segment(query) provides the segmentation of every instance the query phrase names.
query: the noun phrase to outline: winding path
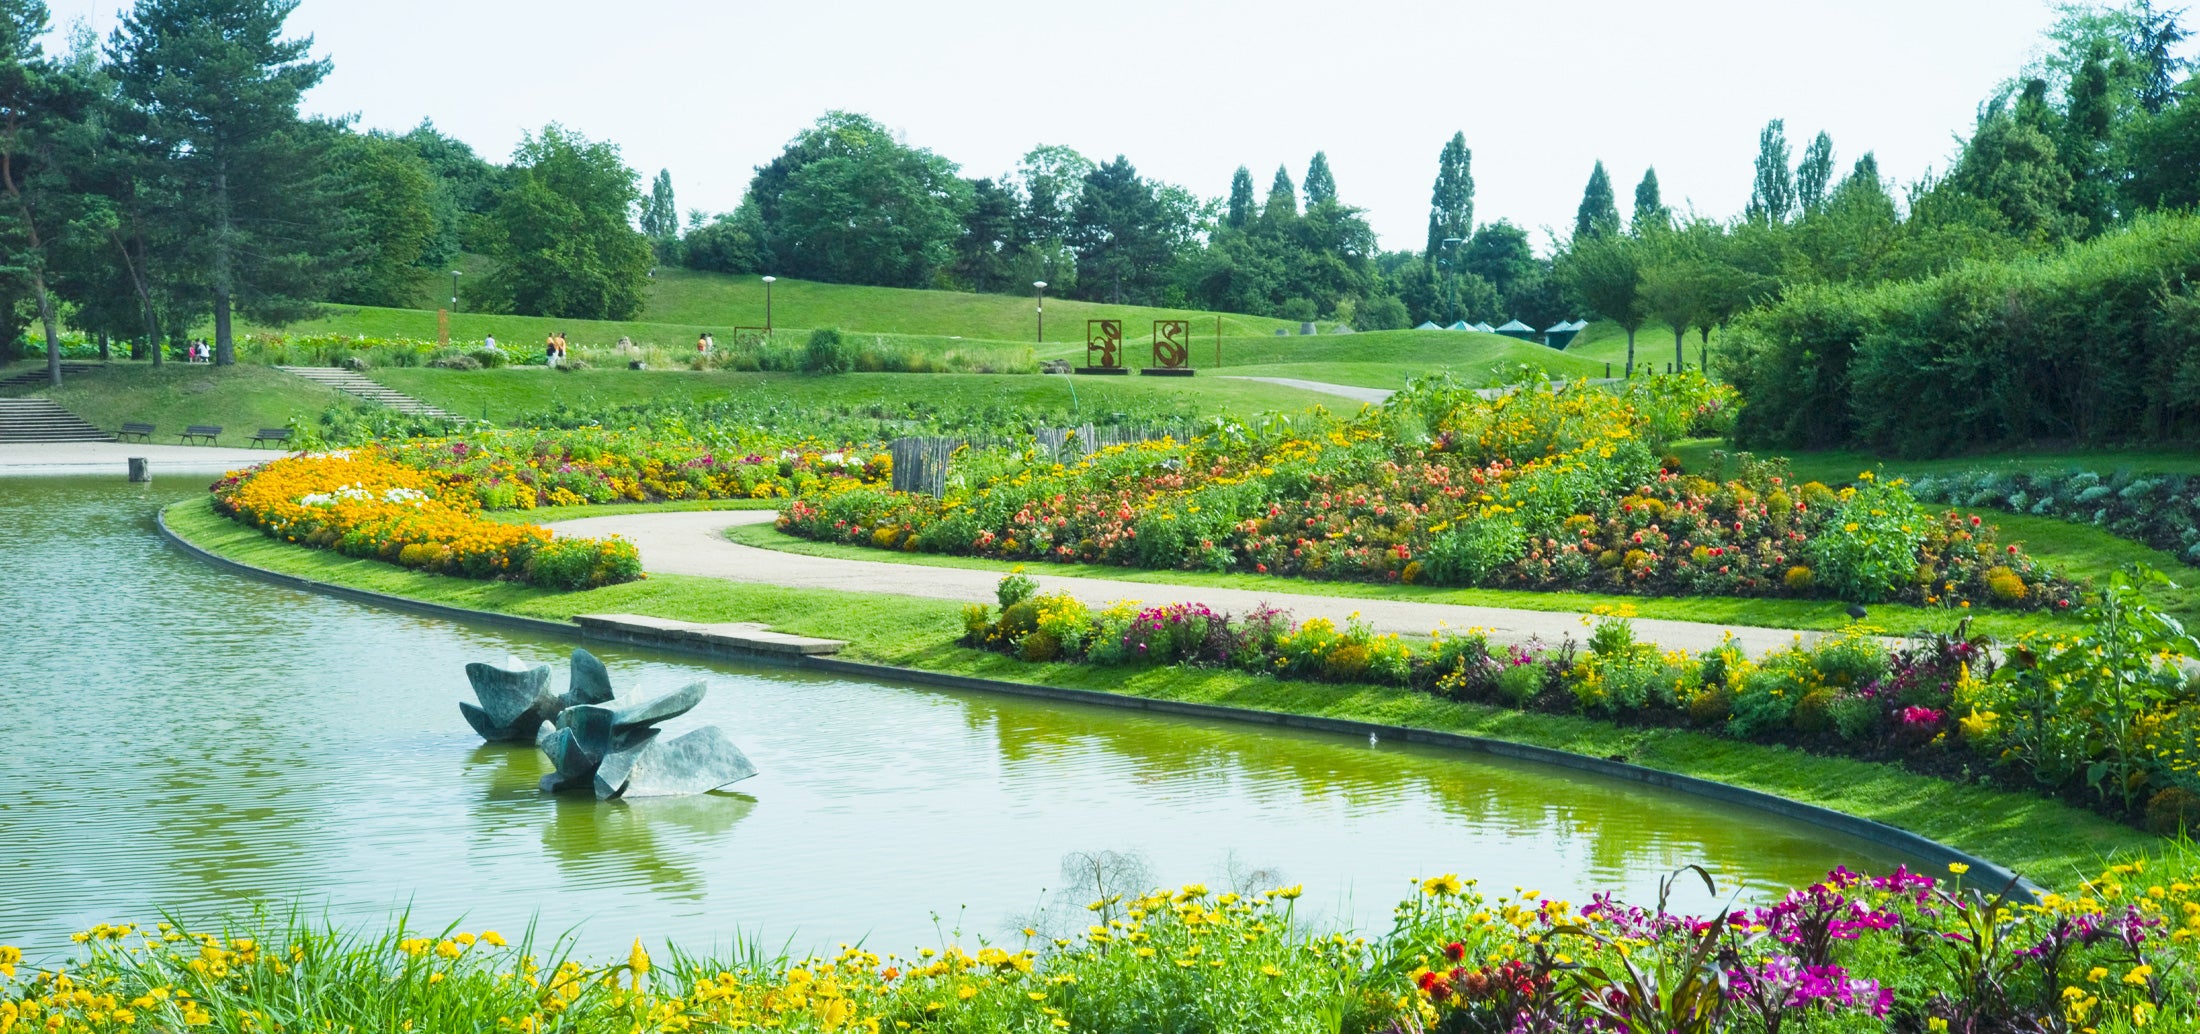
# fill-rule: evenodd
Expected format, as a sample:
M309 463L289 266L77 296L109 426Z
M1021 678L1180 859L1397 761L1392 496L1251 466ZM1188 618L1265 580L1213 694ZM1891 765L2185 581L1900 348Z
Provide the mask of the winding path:
M1343 385L1299 379L1275 377L1221 375L1226 379L1236 379L1268 383L1316 393L1332 395L1372 404L1381 404L1394 393L1392 389L1386 389Z
M730 526L771 522L777 516L771 511L707 511L616 515L558 522L558 532L579 535L623 535L638 544L647 571L781 586L892 594L975 603L993 603L999 571L813 556L747 546L727 540L724 533ZM1101 607L1125 599L1153 605L1178 602L1201 603L1239 615L1265 604L1281 608L1301 619L1325 617L1341 624L1355 613L1379 632L1422 636L1439 627L1484 629L1498 642L1519 642L1534 638L1553 643L1567 636L1585 637L1583 614L1462 605L1328 596L1049 575L1040 564L1026 569L1044 591L1067 591L1089 606ZM1669 649L1705 650L1717 647L1729 633L1743 647L1756 654L1819 635L1791 630L1640 618L1634 620L1639 636Z

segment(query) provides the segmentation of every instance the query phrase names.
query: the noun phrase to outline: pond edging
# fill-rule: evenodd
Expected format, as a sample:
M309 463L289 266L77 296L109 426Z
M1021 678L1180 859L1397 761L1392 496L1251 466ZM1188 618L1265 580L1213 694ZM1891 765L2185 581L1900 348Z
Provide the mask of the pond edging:
M632 628L602 628L435 603L272 571L225 557L186 539L169 527L164 510L155 513L158 530L170 543L215 566L288 587L384 607L550 635L619 642L696 655L960 689L1202 718L1374 737L1539 763L1682 793L1765 812L1863 840L1938 864L1967 865L1972 883L1982 887L2007 887L2011 899L2037 903L2044 889L2004 866L1886 823L1752 789L1595 756L1481 736L1354 720L1146 697L952 674L823 656L808 656L740 649L724 643L675 634L649 635Z

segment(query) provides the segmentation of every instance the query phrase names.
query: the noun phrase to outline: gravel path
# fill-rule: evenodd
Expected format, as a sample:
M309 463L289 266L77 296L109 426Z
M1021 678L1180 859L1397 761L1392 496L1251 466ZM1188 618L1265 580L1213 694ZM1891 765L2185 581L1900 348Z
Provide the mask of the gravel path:
M740 545L723 537L730 526L770 522L776 515L768 510L632 514L560 521L559 533L597 536L616 533L636 542L648 571L781 586L895 594L966 602L993 603L1000 574L994 571L811 556ZM1128 599L1152 605L1193 601L1241 615L1264 603L1288 610L1298 618L1327 617L1341 624L1355 612L1378 631L1422 636L1439 627L1487 629L1496 642L1518 642L1537 637L1549 644L1569 635L1582 639L1587 633L1580 614L1190 586L1049 575L1041 563L1026 568L1044 591L1066 590L1091 607ZM1718 646L1728 633L1754 654L1817 635L1789 630L1637 618L1638 636L1670 649L1706 650Z
M119 478L127 475L127 459L137 457L147 458L156 479L165 474L218 474L268 461L284 454L280 449L99 442L71 442L63 443L0 443L0 476L38 476L112 473Z
M1268 383L1312 392L1338 396L1365 403L1381 404L1394 392L1390 389L1360 387L1288 378L1223 375L1225 379L1238 379Z

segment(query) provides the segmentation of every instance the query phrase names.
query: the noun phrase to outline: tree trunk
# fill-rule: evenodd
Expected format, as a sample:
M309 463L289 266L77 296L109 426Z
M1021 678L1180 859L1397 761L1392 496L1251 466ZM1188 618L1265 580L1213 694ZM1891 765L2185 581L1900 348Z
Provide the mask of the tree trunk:
M61 359L61 344L58 338L58 321L51 297L45 285L42 270L35 268L32 272L32 285L45 337L49 385L59 388L62 384ZM36 236L33 232L32 247L37 248Z
M109 334L102 330L98 335L98 344L100 360L104 363L112 361Z
M213 273L213 301L215 328L214 366L229 366L234 364L234 344L232 330L232 312L233 268L231 215L227 187L226 165L218 166L215 176L215 199L216 221L214 236Z
M1635 371L1636 349L1636 327L1630 326L1625 328L1627 339L1627 351L1626 378L1631 379Z
M1681 372L1685 370L1684 343L1686 328L1685 324L1675 328L1675 372Z
M117 245L132 281L132 285L139 297L145 326L146 340L151 351L151 362L157 368L165 365L165 352L159 337L157 318L141 254L137 256L132 255L128 242L119 231L111 233L111 238ZM142 236L139 238L142 253Z

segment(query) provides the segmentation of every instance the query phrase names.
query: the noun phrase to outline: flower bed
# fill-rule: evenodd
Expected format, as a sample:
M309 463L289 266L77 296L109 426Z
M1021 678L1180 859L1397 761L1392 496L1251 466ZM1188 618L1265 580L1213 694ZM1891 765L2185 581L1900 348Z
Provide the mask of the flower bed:
M1687 1031L1708 1034L1804 1029L1861 1031L2188 1030L2200 1020L2192 941L2200 929L2200 877L2182 856L2171 866L2118 865L2071 897L2016 907L1977 887L1900 870L1873 878L1843 870L1766 903L1701 916L1599 894L1579 907L1526 888L1495 896L1449 873L1420 881L1387 934L1371 939L1324 929L1296 914L1297 887L1107 893L1075 917L1083 932L970 951L953 943L900 958L848 947L832 958L723 960L675 953L661 965L639 940L623 960L573 959L558 945L513 944L494 931L417 934L401 926L378 938L305 928L192 934L172 926L99 925L81 935L78 957L54 968L19 973L20 952L0 946L0 1030L174 1030L641 1031L710 1030L1036 1032L1425 1032Z
M2151 475L2122 471L2104 475L2095 471L2065 470L2014 473L1978 470L1919 478L1911 489L1919 498L1964 506L1993 508L2097 526L2113 534L2173 554L2187 562L2200 566L2200 477L2179 474Z
M2200 656L2200 643L2146 605L2137 579L2120 573L2106 586L2092 626L2083 634L2031 637L2006 646L2007 661L1998 663L1993 644L1961 635L1922 636L1894 647L1859 631L1753 658L1732 645L1698 655L1637 641L1627 615L1608 615L1582 643L1495 646L1481 633L1435 633L1423 645L1318 618L1299 623L1270 608L1237 618L1194 603L1149 607L1127 602L1096 611L1064 593L1036 594L1033 582L1017 573L1001 581L998 612L979 604L965 609L965 644L1040 662L1209 665L1297 679L1399 685L1458 700L1551 713L1583 714L1638 724L1701 728L1739 739L1788 744L1966 779L1982 770L2015 787L2046 792L2164 833L2200 824L2200 694L2181 668Z
M1525 390L1497 399L1424 386L1398 394L1383 410L1345 423L1272 422L1258 427L1228 425L1190 442L1164 441L1110 448L1070 467L1036 456L973 456L959 462L957 484L941 500L875 489L793 500L781 514L781 529L812 538L894 548L1012 558L1416 583L1670 595L1813 596L1957 607L2064 608L2076 603L2076 587L2043 568L1976 518L1926 511L1896 482L1835 491L1816 483L1795 484L1775 465L1753 464L1723 483L1688 475L1658 452L1675 435L1717 429L1731 401L1728 391L1691 375L1637 382L1618 395L1588 386Z
M623 538L595 539L557 537L540 526L493 522L482 517L476 491L443 475L396 462L388 452L372 447L347 453L299 454L226 476L212 486L216 511L286 541L400 564L409 568L473 578L514 580L552 589L583 589L642 578L638 551Z
M409 440L386 447L385 452L396 463L435 475L454 489L470 493L483 509L498 510L621 502L657 502L690 499L772 499L803 493L824 496L860 485L878 485L892 476L890 456L795 442L767 444L762 436L749 436L746 447L733 441L708 442L675 432L652 434L586 428L554 431L483 431L456 437Z

